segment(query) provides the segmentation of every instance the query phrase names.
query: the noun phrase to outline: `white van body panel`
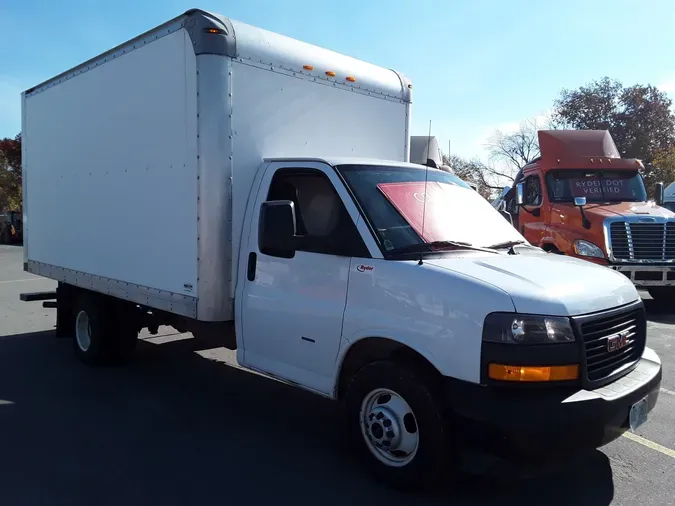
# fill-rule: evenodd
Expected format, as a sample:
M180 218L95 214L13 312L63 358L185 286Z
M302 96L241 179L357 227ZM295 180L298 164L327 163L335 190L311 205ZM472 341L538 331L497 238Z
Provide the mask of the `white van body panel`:
M480 381L480 370L482 327L486 314L495 311L514 312L514 307L509 294L491 284L460 273L451 273L426 261L420 266L417 261L399 261L354 259L352 264L342 337L351 345L362 339L372 337L388 338L404 344L421 354L444 375L476 383ZM339 363L349 349L342 347Z
M406 144L402 141L406 134L406 103L389 99L378 98L275 72L248 63L234 61L232 65L232 79L233 107L231 134L233 147L232 213L233 289L235 284L242 223L255 171L266 158L276 159L288 157L299 158L328 158L340 156L353 156L404 161L407 157Z
M22 102L25 261L29 272L175 314L212 322L232 320L243 216L254 176L265 157L359 156L408 161L411 88L407 79L397 72L204 11L192 10L24 92Z
M25 241L29 266L32 272L72 283L76 278L67 274L80 273L79 280L95 290L105 279L127 284L119 290L128 291L131 285L145 291L154 304L159 297L176 302L175 311L194 316L197 291L197 115L196 60L187 32L179 30L69 79L26 96L24 115L25 147L24 172L27 202Z

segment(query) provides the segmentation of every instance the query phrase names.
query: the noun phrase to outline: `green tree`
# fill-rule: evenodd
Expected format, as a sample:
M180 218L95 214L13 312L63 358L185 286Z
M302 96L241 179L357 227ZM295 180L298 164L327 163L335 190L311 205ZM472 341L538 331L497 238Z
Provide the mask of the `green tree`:
M675 181L675 147L671 147L670 149L661 151L656 154L653 161L653 166L651 175L653 182L664 182L665 186Z
M658 180L660 172L656 167L655 159L659 153L669 152L675 145L675 116L671 109L672 102L665 93L654 86L637 84L626 88L619 81L605 77L574 90L563 89L559 97L554 103L553 119L556 127L560 128L609 130L622 157L641 159L645 167L643 174L650 191Z
M22 206L22 183L21 160L21 137L19 133L14 139L6 138L0 140L0 212L7 210L15 210L20 211Z

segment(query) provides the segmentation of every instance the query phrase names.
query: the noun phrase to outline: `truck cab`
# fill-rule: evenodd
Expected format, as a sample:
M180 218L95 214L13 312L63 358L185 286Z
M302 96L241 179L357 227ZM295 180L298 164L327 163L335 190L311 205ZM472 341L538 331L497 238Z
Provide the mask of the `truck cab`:
M664 190L664 198L661 206L671 211L675 212L675 182L671 182Z
M640 169L644 168L640 160L621 158L608 131L575 131L554 130L538 132L541 156L527 165L517 174L513 187L505 188L501 197L492 204L523 234L527 241L549 252L577 257L621 272L638 287L647 289L654 298L672 299L675 293L675 213L649 200Z

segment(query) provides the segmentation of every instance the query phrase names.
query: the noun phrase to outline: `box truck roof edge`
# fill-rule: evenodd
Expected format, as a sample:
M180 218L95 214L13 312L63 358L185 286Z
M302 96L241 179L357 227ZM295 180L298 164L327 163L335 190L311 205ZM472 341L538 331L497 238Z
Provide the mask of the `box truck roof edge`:
M311 76L330 85L339 84L366 93L375 93L410 102L412 85L409 79L396 70L388 69L345 55L213 13L198 9L190 9L183 14L26 90L24 94L29 96L72 78L184 27L189 35L196 55L205 54L221 55L276 66L289 71ZM346 76L345 82L336 83L333 77ZM358 73L358 79L353 76Z

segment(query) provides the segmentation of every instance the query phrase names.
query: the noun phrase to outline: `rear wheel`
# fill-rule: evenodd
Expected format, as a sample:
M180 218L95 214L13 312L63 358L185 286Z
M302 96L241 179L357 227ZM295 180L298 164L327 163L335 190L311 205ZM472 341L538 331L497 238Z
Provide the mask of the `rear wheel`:
M137 330L124 322L124 318L115 308L114 304L106 304L105 298L94 295L83 294L78 299L73 308L74 334L74 343L75 353L81 361L89 365L102 365L122 362L129 358L135 348L137 340Z
M432 386L412 369L389 361L370 363L356 373L346 392L346 411L349 433L358 453L373 473L393 487L406 490L427 488L437 484L453 460L448 428L442 409Z
M648 292L652 298L659 302L666 303L675 303L675 287L669 286L665 287L661 286L659 287L652 287L648 288Z

